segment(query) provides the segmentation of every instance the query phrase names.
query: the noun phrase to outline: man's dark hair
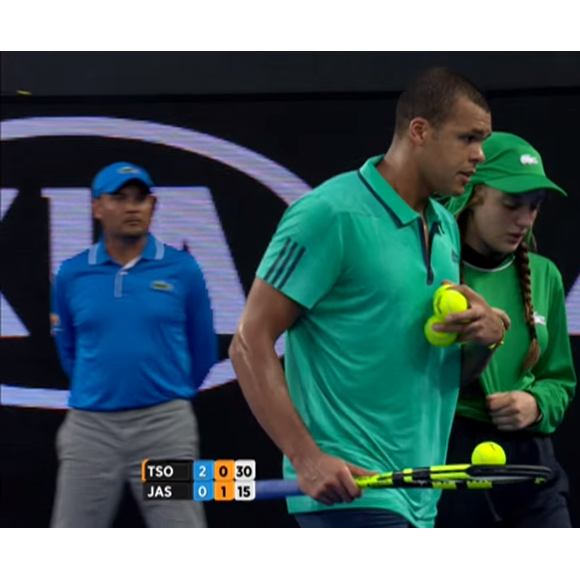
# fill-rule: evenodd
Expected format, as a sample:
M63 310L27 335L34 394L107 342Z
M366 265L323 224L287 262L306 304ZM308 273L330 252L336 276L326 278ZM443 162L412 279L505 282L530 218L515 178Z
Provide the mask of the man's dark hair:
M443 67L434 67L425 71L413 80L399 98L396 110L396 122L395 131L397 135L405 131L413 118L422 117L436 127L441 126L448 118L458 98L464 96L486 111L490 112L489 106L482 92L468 79Z

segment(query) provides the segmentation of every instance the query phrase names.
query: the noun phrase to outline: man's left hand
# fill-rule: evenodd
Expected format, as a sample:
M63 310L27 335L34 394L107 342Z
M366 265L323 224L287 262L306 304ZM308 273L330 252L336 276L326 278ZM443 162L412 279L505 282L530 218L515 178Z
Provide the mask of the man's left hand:
M524 429L537 422L540 416L540 410L534 396L527 392L523 391L512 391L514 392L497 393L487 396L486 400L489 413L493 423L500 431L514 431Z
M457 343L473 343L487 347L500 343L504 336L506 325L502 321L504 317L499 315L498 310L491 308L484 298L466 285L454 285L450 288L463 294L469 302L469 309L463 312L452 314L447 316L444 323L434 325L433 329L440 332L458 333ZM508 320L507 314L504 313Z

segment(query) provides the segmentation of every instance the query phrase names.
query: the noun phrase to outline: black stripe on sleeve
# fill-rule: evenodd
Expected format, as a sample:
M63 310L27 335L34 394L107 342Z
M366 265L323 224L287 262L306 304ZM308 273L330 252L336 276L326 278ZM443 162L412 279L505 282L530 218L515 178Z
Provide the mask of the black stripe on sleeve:
M275 260L266 273L264 278L267 283L281 290L293 274L306 251L305 247L287 237L282 248L278 254Z
M300 247L300 248L296 256L286 272L285 276L283 278L280 283L278 289L282 289L292 274L295 270L298 264L306 251L306 247Z
M292 242L288 239L287 239L278 256L266 274L264 278L268 284L271 284L272 275L273 275L281 261L284 259L284 256L288 247Z

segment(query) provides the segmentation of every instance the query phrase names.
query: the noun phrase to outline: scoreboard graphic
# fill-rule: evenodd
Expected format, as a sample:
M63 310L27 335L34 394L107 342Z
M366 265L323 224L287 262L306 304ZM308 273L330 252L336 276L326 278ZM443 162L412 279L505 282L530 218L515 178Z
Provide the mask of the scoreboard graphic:
M155 460L147 459L142 462L142 475L144 499L149 500L182 500L205 501L251 501L255 499L256 461L251 459L233 460L228 459L188 461L182 460Z

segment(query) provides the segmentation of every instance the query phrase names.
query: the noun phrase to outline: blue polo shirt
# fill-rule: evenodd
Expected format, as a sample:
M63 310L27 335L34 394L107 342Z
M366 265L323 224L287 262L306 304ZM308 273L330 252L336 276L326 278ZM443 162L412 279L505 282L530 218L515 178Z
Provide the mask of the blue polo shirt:
M115 411L142 408L177 399L191 399L217 360L217 337L214 331L212 310L203 275L197 262L191 255L168 246L151 235L141 256L123 267L108 255L102 241L62 264L54 281L52 297L52 321L53 333L62 367L71 379L71 394L69 403L72 408L93 411Z

